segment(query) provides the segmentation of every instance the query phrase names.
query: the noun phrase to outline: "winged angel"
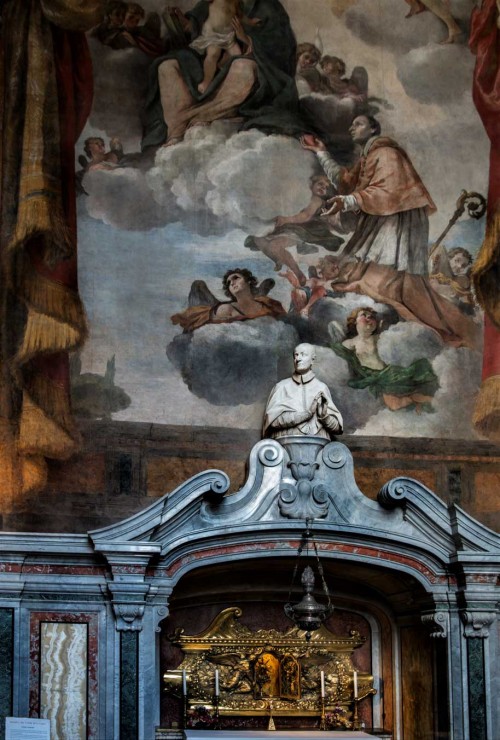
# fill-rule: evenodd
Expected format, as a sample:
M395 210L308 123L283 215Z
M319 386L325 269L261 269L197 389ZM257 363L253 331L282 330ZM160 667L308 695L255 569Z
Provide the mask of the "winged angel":
M182 312L174 314L171 319L174 324L178 324L187 332L191 332L209 323L230 323L236 321L248 320L268 316L278 318L285 315L285 310L280 302L270 298L268 294L275 284L275 280L269 279L263 280L260 284L250 270L243 268L237 268L226 271L222 281L224 293L229 300L221 301L212 294L205 281L199 280L193 282L190 290L187 309Z

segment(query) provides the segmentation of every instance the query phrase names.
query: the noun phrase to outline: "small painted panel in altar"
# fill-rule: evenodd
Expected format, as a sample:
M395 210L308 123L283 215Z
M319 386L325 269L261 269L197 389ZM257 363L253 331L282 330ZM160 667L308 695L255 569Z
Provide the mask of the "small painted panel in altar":
M286 654L282 659L281 663L280 682L280 697L287 699L300 699L300 664L296 658L290 654Z
M88 667L87 654L88 650L87 625L79 623L43 622L41 626L40 697L40 714L51 721L51 740L87 740L87 673Z

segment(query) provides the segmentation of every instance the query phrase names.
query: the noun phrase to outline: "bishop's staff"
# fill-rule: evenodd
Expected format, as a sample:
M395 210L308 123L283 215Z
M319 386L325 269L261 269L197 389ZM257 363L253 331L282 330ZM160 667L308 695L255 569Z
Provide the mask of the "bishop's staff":
M479 193L462 190L456 204L456 208L446 227L431 247L429 253L429 258L433 255L453 226L464 213L467 208L468 216L477 220L486 213L486 200L484 196Z

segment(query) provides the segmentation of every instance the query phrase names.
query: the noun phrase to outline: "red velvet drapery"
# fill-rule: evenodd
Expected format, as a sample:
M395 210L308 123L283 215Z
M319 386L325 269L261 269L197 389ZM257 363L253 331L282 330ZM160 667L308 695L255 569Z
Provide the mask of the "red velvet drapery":
M477 430L492 438L500 438L500 154L500 41L499 12L496 0L483 0L481 7L473 9L471 21L470 48L476 55L473 89L473 99L491 143L490 157L487 221L485 239L474 267L474 282L478 298L485 311L483 370L483 380L474 415L474 422Z

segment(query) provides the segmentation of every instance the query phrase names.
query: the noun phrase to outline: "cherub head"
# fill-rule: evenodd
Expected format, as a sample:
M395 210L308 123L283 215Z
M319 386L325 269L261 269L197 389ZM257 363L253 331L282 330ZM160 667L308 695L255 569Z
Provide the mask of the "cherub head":
M473 260L472 256L468 250L462 247L459 247L447 250L448 261L453 275L457 276L466 274Z
M321 276L325 280L332 280L337 277L339 270L339 263L338 258L332 255L327 255L319 260L317 264L317 268Z
M127 3L117 0L112 0L108 2L105 8L105 14L108 20L109 27L118 28L123 25L127 9Z
M319 175L313 175L310 179L310 187L312 194L324 199L328 197L332 186L327 176L326 175Z
M99 159L103 160L105 153L105 143L103 137L88 137L84 142L84 151L87 156L94 161Z
M354 309L348 316L346 324L346 338L351 338L360 334L363 335L371 335L379 332L380 326L378 320L378 314L373 308L364 306Z
M124 20L124 26L129 29L132 29L137 27L145 16L145 11L143 7L137 3L132 2L127 4L127 8Z
M346 72L346 67L345 63L341 58L333 56L328 55L324 55L320 60L319 65L324 73L324 74L329 76L331 75L337 77L338 79L342 79Z
M305 42L297 45L297 69L298 71L315 67L321 57L321 52L313 43Z
M235 268L227 271L223 277L223 287L225 295L230 298L237 298L241 295L251 293L253 296L257 291L257 279L250 270L243 268Z

